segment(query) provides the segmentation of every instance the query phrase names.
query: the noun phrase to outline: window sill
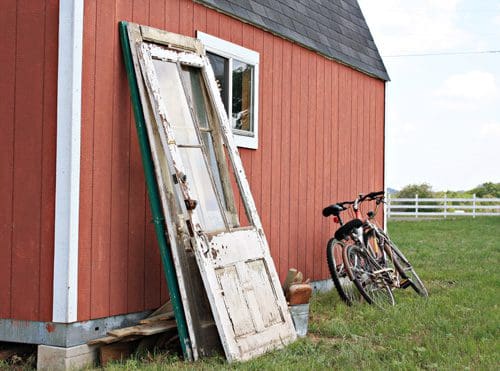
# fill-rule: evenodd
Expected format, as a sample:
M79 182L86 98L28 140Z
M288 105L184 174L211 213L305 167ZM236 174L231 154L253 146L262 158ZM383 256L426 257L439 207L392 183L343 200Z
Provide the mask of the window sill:
M241 148L254 149L258 149L258 139L256 136L238 135L239 134L233 132L233 136L236 146Z

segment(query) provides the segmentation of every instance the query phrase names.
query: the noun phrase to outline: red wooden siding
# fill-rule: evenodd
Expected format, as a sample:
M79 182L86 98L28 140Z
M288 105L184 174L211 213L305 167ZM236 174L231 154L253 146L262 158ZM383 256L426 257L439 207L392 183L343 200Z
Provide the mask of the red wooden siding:
M0 45L0 207L0 261L2 265L0 272L0 318L10 318L22 320L52 320L52 291L54 227L56 112L58 33L58 1L52 0L38 1L2 0L0 15L0 32L3 36Z
M118 39L117 24L118 20L128 20L192 36L199 30L244 46L260 53L259 129L259 150L241 149L241 155L277 268L282 278L289 267L296 267L313 280L328 278L324 247L334 229L333 222L322 217L321 210L326 204L353 198L357 193L383 189L384 83L269 33L187 0L123 0L107 1L85 0L83 82L79 289L78 319L82 320L153 308L165 299L165 286L150 215L137 139L131 112L129 93Z

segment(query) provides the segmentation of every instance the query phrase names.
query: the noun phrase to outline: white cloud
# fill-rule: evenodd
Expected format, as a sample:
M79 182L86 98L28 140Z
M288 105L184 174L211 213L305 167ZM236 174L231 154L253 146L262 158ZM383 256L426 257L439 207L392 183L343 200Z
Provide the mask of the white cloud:
M495 76L488 72L475 70L461 74L452 75L448 77L438 89L434 91L434 95L440 97L460 99L469 101L472 100L476 101L483 100L492 100L496 98L498 94L498 89L496 83Z
M457 6L460 0L417 0L413 1L395 0L360 0L361 7L382 55L387 55L451 50L471 44L472 36L458 25L458 17Z
M491 138L500 138L500 122L491 122L481 125L479 132L482 137Z
M436 189L469 189L478 184L498 178L498 162L483 160L500 158L500 69L496 54L418 58L389 58L385 60L392 78L387 86L386 139L386 154L387 184L396 188L412 183L429 182ZM382 55L484 50L497 49L499 27L493 23L500 14L499 0L490 0L485 2L458 0L358 0Z

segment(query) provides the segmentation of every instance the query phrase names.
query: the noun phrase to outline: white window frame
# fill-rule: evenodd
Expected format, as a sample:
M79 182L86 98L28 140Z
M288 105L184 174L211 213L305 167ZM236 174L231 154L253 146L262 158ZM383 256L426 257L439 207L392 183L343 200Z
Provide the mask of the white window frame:
M233 134L236 145L239 147L254 149L258 149L258 141L259 119L258 111L259 83L259 70L260 54L257 52L197 30L197 37L204 45L207 51L225 58L229 59L229 71L232 72L232 66L233 58L251 65L254 67L252 99L253 105L253 135L247 135L239 134L238 130L233 130ZM228 94L229 98L228 111L228 116L230 120L232 116L232 76L230 76L228 83Z

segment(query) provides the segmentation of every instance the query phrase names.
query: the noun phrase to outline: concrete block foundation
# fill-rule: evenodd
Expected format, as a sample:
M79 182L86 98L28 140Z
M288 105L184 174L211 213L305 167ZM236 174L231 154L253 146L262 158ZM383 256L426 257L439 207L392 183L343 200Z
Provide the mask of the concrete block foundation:
M69 370L76 370L93 365L97 362L98 356L98 347L85 345L81 345L67 348L53 346L41 345L38 346L37 363L37 370L48 370L52 371Z

